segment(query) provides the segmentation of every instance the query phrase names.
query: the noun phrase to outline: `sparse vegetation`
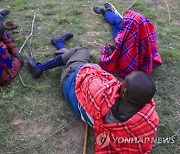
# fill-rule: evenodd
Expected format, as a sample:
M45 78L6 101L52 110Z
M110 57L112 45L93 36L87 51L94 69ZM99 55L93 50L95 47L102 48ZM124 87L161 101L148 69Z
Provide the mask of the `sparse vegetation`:
M60 72L59 68L49 70L43 74L41 78L35 80L31 76L26 63L20 73L24 81L28 88L24 88L21 83L18 76L16 78L10 86L0 88L0 153L20 153L24 154L37 153L49 153L53 154L62 153L68 153L73 154L82 153L85 125L84 123L76 119L75 122L66 128L61 130L64 125L74 120L75 116L61 95L60 84ZM7 8L11 11L5 21L14 20L19 26L18 30L14 33L10 32L19 49L30 32L32 19L35 11L37 12L34 28L33 37L24 48L23 52L30 53L29 46L32 50L33 56L41 62L54 56L55 49L50 42L50 38L59 34L70 31L74 33L74 38L67 42L67 47L70 48L76 46L83 45L90 48L92 61L97 62L101 52L101 45L112 42L111 34L111 30L109 26L102 17L94 13L92 9L93 5L102 5L107 1L103 0L96 1L92 0L29 0L15 0L11 1L3 0L0 3L1 8ZM157 105L157 110L160 117L160 125L158 130L157 137L169 137L174 135L179 129L180 111L180 79L179 81L180 71L179 67L180 61L180 16L179 12L180 4L178 0L148 0L142 1L138 0L131 9L141 13L146 16L156 25L158 36L158 42L159 50L163 58L163 65L155 69L152 77L156 84L157 88L157 92L155 98ZM174 144L156 144L152 152L154 154L171 154L180 152L178 139L177 137ZM108 0L117 7L120 13L124 11L135 1L131 0L125 1L121 0ZM93 153L93 130L90 128L88 143L88 154ZM28 61L24 53L25 62ZM167 8L168 5L170 13Z

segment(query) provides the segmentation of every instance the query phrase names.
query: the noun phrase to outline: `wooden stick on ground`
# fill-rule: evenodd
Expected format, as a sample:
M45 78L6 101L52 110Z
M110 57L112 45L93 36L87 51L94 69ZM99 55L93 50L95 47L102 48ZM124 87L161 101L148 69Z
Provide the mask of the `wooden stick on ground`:
M126 8L126 10L122 12L122 17L124 14L124 12L132 7L138 0L134 0L134 1L131 5Z
M88 132L88 124L86 124L85 135L84 141L83 154L86 154L87 152L87 146Z
M34 14L34 16L32 22L31 31L29 35L24 42L19 51L20 54L26 44L29 38L31 38L33 34L34 24L36 15L36 11Z
M31 38L33 34L34 24L36 15L36 11L34 14L34 16L32 21L31 30L31 31L29 35L24 42L19 51L20 54L26 44L29 38ZM18 74L21 82L24 87L27 87L23 81L23 80L19 73ZM27 57L28 59L29 57L26 52L24 52ZM31 54L32 56L32 51Z

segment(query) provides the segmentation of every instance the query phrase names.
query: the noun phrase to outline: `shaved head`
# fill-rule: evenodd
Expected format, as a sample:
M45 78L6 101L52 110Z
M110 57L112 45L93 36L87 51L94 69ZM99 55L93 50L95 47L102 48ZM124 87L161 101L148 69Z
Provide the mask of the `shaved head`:
M126 82L127 95L127 99L134 104L136 104L142 106L149 102L153 97L155 93L156 89L154 82L151 79L147 74L141 71L134 71L125 78Z

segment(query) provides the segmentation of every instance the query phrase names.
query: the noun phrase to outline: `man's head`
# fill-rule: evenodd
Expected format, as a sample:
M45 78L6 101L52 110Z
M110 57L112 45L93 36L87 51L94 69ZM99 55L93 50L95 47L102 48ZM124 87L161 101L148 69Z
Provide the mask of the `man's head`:
M143 106L150 101L153 97L155 93L156 89L154 82L153 82L147 74L141 71L135 71L126 76L126 77L121 86L120 93L121 97L126 100L130 103L141 106Z
M3 40L3 35L5 31L5 27L3 22L4 21L0 20L0 40Z

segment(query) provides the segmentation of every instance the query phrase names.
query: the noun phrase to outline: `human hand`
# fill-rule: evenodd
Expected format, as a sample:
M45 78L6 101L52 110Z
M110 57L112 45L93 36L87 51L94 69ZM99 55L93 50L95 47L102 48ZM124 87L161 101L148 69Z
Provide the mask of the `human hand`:
M109 43L109 44L105 46L105 49L108 54L110 54L114 51L115 47L115 46Z

